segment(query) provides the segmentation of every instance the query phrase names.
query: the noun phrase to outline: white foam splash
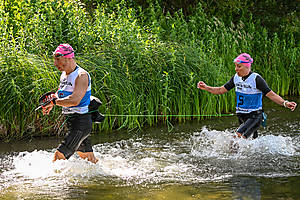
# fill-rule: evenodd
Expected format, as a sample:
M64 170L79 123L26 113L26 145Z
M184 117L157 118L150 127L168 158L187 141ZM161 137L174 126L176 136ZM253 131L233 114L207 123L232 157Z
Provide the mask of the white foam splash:
M195 133L189 137L174 143L160 144L159 141L153 140L145 142L140 139L100 144L94 146L95 154L99 159L98 163L94 164L82 159L77 156L73 156L68 160L59 160L53 163L52 160L54 150L48 151L43 150L30 152L22 152L17 156L13 156L13 169L2 173L8 179L12 179L21 180L17 177L22 177L36 183L38 179L40 184L54 185L61 184L66 184L70 181L84 181L90 178L99 177L110 180L115 178L131 182L134 184L145 182L153 183L169 181L190 182L197 182L219 180L230 176L231 168L239 164L240 159L246 159L243 162L249 165L247 159L260 159L260 155L265 155L273 157L297 155L297 148L294 146L292 138L288 137L270 135L262 136L254 140L237 139L235 141L239 147L237 151L233 154L229 144L233 137L234 133L228 130L224 131L210 130L204 127L201 132ZM230 162L225 163L224 169L220 169L218 165L222 165L222 159L226 159ZM268 173L272 173L269 168L263 169ZM242 173L254 173L245 169ZM284 172L282 167L275 172ZM264 162L263 157L259 162ZM233 165L231 161L237 161Z
M43 151L34 151L32 152L20 152L18 156L14 157L13 164L15 166L14 173L31 178L39 178L48 177L54 175L54 170L53 165L51 161L51 157L49 152Z
M252 148L255 150L257 150L261 153L266 154L279 155L292 156L296 154L297 153L296 149L297 149L295 145L294 145L291 137L277 136L271 135L267 135L258 138L257 141L253 140L250 144L252 144Z
M223 131L209 130L205 127L203 127L202 131L194 134L190 139L192 144L191 155L199 157L225 157L232 156L230 157L238 156L256 154L275 155L294 156L297 152L297 147L293 143L292 137L277 136L271 135L260 136L254 140L250 139L244 139L240 138L234 139L233 138L234 133L227 130ZM238 146L237 150L233 153L232 146L229 144L232 142Z
M9 174L13 174L24 177L28 179L49 179L55 177L71 177L69 176L77 177L75 176L82 177L91 177L97 175L102 174L102 170L99 170L99 166L91 163L86 160L75 158L77 157L72 157L68 160L58 160L54 163L52 162L53 154L52 152L44 151L42 150L38 151L36 150L32 152L22 152L17 156L13 157L13 164L15 168L13 170L3 173L7 175Z

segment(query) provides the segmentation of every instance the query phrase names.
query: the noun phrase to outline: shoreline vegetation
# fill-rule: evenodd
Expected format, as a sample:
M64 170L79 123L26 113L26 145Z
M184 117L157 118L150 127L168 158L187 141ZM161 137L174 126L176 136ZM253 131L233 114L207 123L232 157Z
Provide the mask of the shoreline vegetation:
M200 120L205 117L194 117L189 115L220 115L234 112L235 105L234 92L217 96L199 91L196 86L199 80L204 80L208 85L218 86L224 84L235 73L232 59L242 52L247 52L254 58L253 71L260 73L266 80L272 90L283 96L300 94L299 49L299 19L296 9L282 16L277 16L281 21L273 20L274 24L267 26L261 20L263 16L256 16L239 0L231 0L234 8L228 8L226 17L212 7L207 4L193 3L193 9L171 9L173 4L166 10L163 1L147 1L139 4L140 1L101 1L26 0L22 1L10 0L0 0L0 88L1 92L0 103L0 137L2 141L42 136L58 135L62 133L61 129L64 119L57 106L50 116L43 116L41 111L34 112L40 96L50 90L55 91L58 85L60 72L53 66L52 51L61 43L69 43L75 50L76 59L80 66L90 72L92 79L92 94L100 99L103 103L99 110L102 113L110 115L148 115L144 117L136 116L107 117L103 123L94 125L95 134L116 129L132 130L161 123L182 122L189 120ZM154 117L149 115L186 115L188 117ZM278 1L272 0L267 2L274 7ZM240 11L237 17L235 7Z

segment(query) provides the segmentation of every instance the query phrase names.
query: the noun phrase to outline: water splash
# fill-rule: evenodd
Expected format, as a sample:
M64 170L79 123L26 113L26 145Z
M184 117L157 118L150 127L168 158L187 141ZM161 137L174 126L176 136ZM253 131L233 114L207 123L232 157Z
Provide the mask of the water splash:
M194 135L189 139L192 145L191 152L191 156L195 157L195 160L199 163L203 162L208 169L207 172L214 174L222 174L222 173L234 175L260 176L271 177L281 177L298 175L300 167L299 165L300 153L295 138L280 136L269 135L261 136L254 140L237 139L233 139L234 132L210 130L204 127L201 132L194 133ZM238 147L232 151L232 145L230 145L231 141Z
M163 139L142 137L109 143L98 144L93 147L96 155L99 159L98 164L93 164L76 156L72 156L69 160L59 160L52 164L53 150L47 151L43 150L30 152L22 152L17 155L6 156L0 159L8 164L6 169L0 173L0 194L7 190L19 190L30 194L35 190L35 194L52 191L68 190L78 184L90 184L102 182L112 182L116 185L154 184L169 183L198 183L225 180L236 175L265 176L270 177L299 175L299 167L300 154L297 142L299 138L269 135L265 135L253 140L238 139L234 141L239 147L236 152L232 152L229 145L234 132L228 130L224 131L210 130L204 127L201 131L190 134L178 133L176 139L168 138Z
M208 130L205 126L201 132L194 133L194 135L189 139L192 144L191 155L199 157L216 157L220 158L225 157L238 157L249 156L257 154L270 155L277 155L292 156L297 154L297 147L292 138L288 137L269 135L261 136L254 140L249 139L247 140L241 138L233 139L234 132L224 131ZM232 145L229 145L233 142L238 148L233 152Z

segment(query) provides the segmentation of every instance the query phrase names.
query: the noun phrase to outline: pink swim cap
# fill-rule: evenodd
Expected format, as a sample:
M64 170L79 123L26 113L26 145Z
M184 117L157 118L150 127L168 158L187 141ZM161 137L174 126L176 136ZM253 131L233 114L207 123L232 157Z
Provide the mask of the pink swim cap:
M60 57L62 56L68 58L73 58L75 57L73 48L68 44L60 44L53 53L54 57Z
M246 53L244 53L240 54L237 58L234 59L234 63L241 64L241 63L247 67L251 67L251 65L253 62L253 60L250 55Z

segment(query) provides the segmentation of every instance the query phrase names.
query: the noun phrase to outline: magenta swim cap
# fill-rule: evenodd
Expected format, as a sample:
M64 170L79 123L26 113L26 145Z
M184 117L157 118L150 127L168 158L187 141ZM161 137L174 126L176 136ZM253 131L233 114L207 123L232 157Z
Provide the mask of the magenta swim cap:
M253 62L253 60L250 55L246 53L244 53L240 54L237 58L234 59L234 63L241 64L241 63L246 66L249 67L251 67L251 65Z
M53 53L53 54L55 57L59 57L74 58L75 57L73 48L68 44L60 44Z

